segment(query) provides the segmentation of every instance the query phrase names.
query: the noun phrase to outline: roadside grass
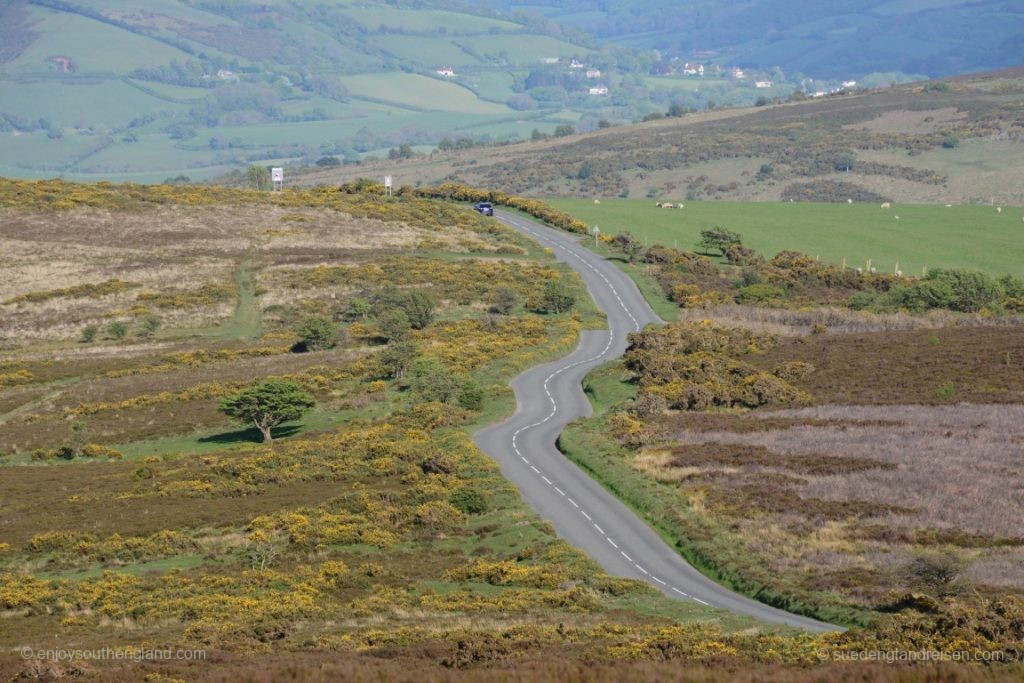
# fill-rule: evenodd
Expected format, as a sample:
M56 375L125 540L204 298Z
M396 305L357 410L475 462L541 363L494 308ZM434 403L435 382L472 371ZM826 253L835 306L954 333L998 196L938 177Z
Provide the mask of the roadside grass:
M718 226L739 232L745 245L770 256L782 250L796 250L838 265L845 259L848 267L865 267L868 260L880 272L893 272L897 265L905 275L920 275L924 268L963 268L985 272L993 276L1024 275L1021 245L1023 208L1003 206L1001 214L989 206L955 206L894 204L887 210L876 204L853 204L684 201L685 209L659 209L653 200L605 199L595 205L592 200L552 198L549 203L589 223L599 225L605 235L628 231L647 245L657 243L686 250L695 250L702 231Z
M868 623L875 613L842 604L833 594L819 592L811 594L799 588L792 579L775 577L741 546L741 542L725 527L689 508L675 490L636 471L629 464L629 454L613 440L606 414L571 423L558 439L558 447L564 454L648 523L665 541L702 573L730 589L787 611L846 626Z

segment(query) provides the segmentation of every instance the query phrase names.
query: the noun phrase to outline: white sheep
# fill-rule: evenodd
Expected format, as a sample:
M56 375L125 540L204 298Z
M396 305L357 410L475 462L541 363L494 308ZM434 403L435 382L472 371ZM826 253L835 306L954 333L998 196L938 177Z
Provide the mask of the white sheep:
M951 204L946 204L945 207L948 208L952 208L953 205Z
M598 199L594 199L593 201L595 205L599 205L600 204L600 200Z
M847 201L847 203L851 205L853 204L853 200L850 198L848 198Z
M863 269L857 266L856 271L858 274L862 274L863 273Z
M678 205L677 203L677 208L680 209L684 209L685 207L683 203L679 203Z
M894 216L895 220L899 220L900 218L900 216L898 215L896 215Z
M890 202L885 202L880 205L880 208L884 209L888 209L892 207Z
M997 213L1001 214L1002 210L1002 207L996 207L996 209Z

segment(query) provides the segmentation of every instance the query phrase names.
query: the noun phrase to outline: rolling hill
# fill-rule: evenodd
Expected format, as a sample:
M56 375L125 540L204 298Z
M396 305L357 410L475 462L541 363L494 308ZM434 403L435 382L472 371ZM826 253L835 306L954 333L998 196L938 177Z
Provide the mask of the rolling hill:
M684 3L671 0L631 0L612 4L596 0L573 0L557 3L537 2L530 9L551 20L576 26L599 38L634 47L658 50L666 56L706 56L752 68L780 67L787 72L800 72L821 77L859 77L874 72L906 72L934 77L1019 65L1024 49L1024 6L1002 0L848 0L814 3L791 0L692 0ZM519 3L498 1L500 7L513 7Z
M207 179L254 162L308 164L328 155L351 162L404 145L427 150L446 137L472 144L525 139L569 126L580 131L639 120L674 105L690 111L780 101L799 91L832 90L849 77L868 85L906 81L912 73L942 74L1011 64L1020 60L1021 10L1005 2L854 2L795 14L787 2L614 4L617 9L580 1L553 7L429 0L413 3L367 0L245 2L157 0L140 5L123 0L13 0L0 4L0 175L156 182L171 178ZM695 50L708 69L698 76L682 68ZM736 64L746 67L743 75L729 68Z
M571 37L488 15L487 10L452 10L399 6L381 2L274 2L261 4L159 0L140 5L116 0L15 0L0 7L0 174L16 177L62 177L152 182L183 174L198 180L259 160L315 159L325 154L352 157L400 144L435 144L444 134L485 140L527 135L534 127L549 132L560 124L575 124L590 103L578 95L576 106L567 106L564 94L549 103L508 106L516 84L541 57L585 60L592 50ZM438 74L443 67L453 68L454 75Z
M606 129L588 134L493 148L485 155L476 150L432 154L405 161L382 161L326 171L308 171L301 179L306 183L334 182L389 173L408 184L453 181L535 196L648 198L681 201L718 199L775 201L872 202L1024 204L1024 191L1018 181L1024 171L1024 131L1020 112L1024 99L1024 69L1016 69L771 106L719 110Z

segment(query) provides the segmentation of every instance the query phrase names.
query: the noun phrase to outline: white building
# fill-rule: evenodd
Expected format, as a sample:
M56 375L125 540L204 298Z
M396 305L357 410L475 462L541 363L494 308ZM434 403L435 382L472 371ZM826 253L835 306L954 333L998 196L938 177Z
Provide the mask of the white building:
M746 74L741 68L733 66L730 71L730 75L734 78L739 79L746 79Z
M454 77L456 74L452 67L441 67L436 69L436 73L444 77Z
M858 81L852 80L849 81L843 81L842 84L842 88L847 89L856 87Z
M765 89L773 87L773 81L755 81L755 87L761 89Z
M596 79L601 77L602 73L599 69L592 68L587 70L586 75L587 79Z
M225 69L220 69L217 73L218 78L223 81L234 82L239 80L238 76L234 74L231 70Z
M582 69L585 65L574 58L570 63L569 66L570 69Z
M684 64L683 73L686 75L692 75L703 76L704 74L705 68L703 64L691 63Z
M540 63L545 64L551 65L558 64L560 60L558 57L545 57L539 59Z
M596 95L600 96L607 95L609 91L608 86L597 86L589 88L589 95Z

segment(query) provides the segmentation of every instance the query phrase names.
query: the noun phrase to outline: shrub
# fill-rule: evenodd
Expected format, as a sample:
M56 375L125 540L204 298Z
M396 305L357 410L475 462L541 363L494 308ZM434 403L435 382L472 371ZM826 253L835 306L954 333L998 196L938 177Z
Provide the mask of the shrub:
M422 329L428 326L434 319L436 305L434 299L428 293L419 290L409 293L402 305L410 324L413 329Z
M99 327L94 324L88 324L82 330L80 336L80 341L83 343L90 343L94 341L99 331Z
M298 337L298 341L293 350L300 352L328 349L336 345L339 332L337 325L327 318L320 316L311 316L297 323L293 330Z
M547 282L544 289L537 311L541 313L562 313L571 310L575 304L575 297L569 289L565 282L560 279L554 279Z
M405 311L398 309L384 312L378 319L378 328L382 337L389 341L395 341L403 339L408 335L411 328L411 324Z
M512 288L505 286L495 289L491 296L489 310L493 313L504 315L510 315L514 310L519 302L518 296Z
M139 322L139 329L138 333L140 337L150 337L154 335L158 329L162 326L163 322L162 318L154 314L147 314L142 317Z
M482 514L488 511L488 507L486 497L478 490L474 488L463 486L453 491L449 496L449 503L463 513L469 515Z
M729 263L733 265L748 266L755 266L763 264L765 260L761 254L754 250L737 243L731 245L726 248L724 254Z
M786 296L786 292L782 288L767 284L762 283L745 286L739 289L736 296L737 303L763 303L783 298Z
M476 381L471 378L466 378L462 383L457 396L457 402L459 406L467 410L476 411L480 411L483 406L484 393L483 389Z
M119 340L123 339L127 335L128 329L127 325L123 322L119 321L113 321L106 326L105 332L108 338Z
M926 278L909 286L894 290L893 299L901 306L914 310L925 310L935 308L940 308L963 312L977 312L986 306L999 302L1004 297L1005 292L1001 283L982 273L956 269L937 269L929 272Z
M899 570L900 577L907 586L916 590L920 590L935 596L944 597L957 594L963 591L964 585L961 575L964 568L964 562L960 558L948 553L940 552L921 552Z
M381 376L395 379L403 377L418 355L419 351L415 343L409 340L400 340L394 342L380 352L377 356Z

